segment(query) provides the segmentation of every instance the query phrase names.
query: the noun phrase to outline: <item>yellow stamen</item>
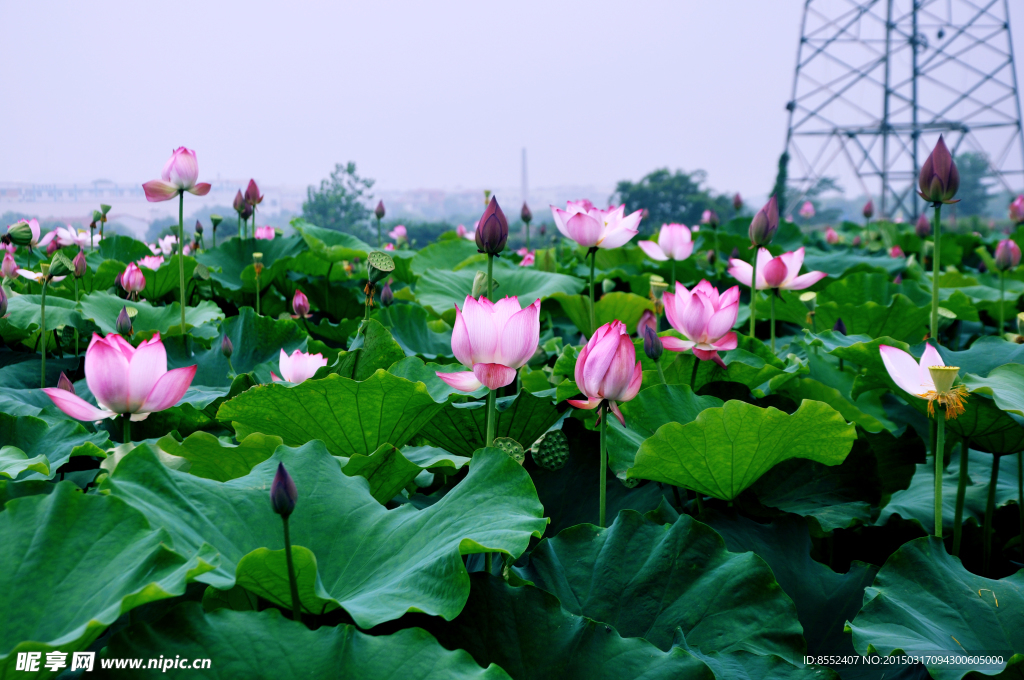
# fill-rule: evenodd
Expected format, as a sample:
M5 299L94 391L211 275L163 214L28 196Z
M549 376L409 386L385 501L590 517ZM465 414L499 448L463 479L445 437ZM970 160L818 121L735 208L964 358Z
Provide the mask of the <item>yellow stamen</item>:
M917 396L928 400L928 415L934 417L934 404L936 400L945 411L945 419L947 420L956 418L965 411L964 402L969 395L968 389L962 385L956 385L946 392L940 393L936 391L930 391Z

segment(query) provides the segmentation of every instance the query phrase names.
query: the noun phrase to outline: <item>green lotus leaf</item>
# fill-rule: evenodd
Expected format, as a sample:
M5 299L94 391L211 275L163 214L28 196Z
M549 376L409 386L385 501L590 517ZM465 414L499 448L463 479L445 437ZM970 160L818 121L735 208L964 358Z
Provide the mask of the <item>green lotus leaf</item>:
M328 262L338 262L359 257L365 259L367 254L376 248L349 234L316 226L304 221L293 221L292 225L305 243L311 253Z
M345 474L351 476L362 476L369 481L371 495L383 505L392 499L421 472L426 469L443 467L458 470L471 459L449 454L442 450L431 447L408 447L403 451L389 444L384 444L370 456L356 454L347 459L342 459L342 469Z
M495 297L517 296L520 305L525 307L537 299L549 297L558 292L574 295L579 293L584 287L584 281L578 278L565 275L534 270L529 268L502 268L493 275L500 285L495 291ZM416 285L416 299L422 305L440 314L453 309L456 303L461 308L471 291L476 272L470 268L455 272L436 269L426 270Z
M459 264L479 253L475 242L464 239L440 241L427 245L416 253L415 257L410 260L410 269L414 276L418 277L423 275L428 269L449 270L456 270Z
M0 412L0 478L16 479L20 481L32 479L52 479L58 469L74 455L94 455L111 445L106 432L90 432L78 421L66 419L56 420L51 423L29 415L15 416Z
M595 308L596 323L599 327L614 320L622 321L630 332L635 332L638 323L644 311L654 311L654 303L648 298L631 293L616 291L602 296L597 302ZM590 327L590 296L568 294L557 292L550 296L559 303L563 311L584 335L589 337L594 332Z
M266 270L261 278L267 285L280 272L287 268L289 260L306 250L306 245L300 237L294 236L265 240L233 238L220 243L217 248L205 250L197 255L195 259L211 269L211 279L229 291L254 293L253 253L260 252L263 256L262 262ZM248 269L249 277L244 276Z
M930 306L918 306L903 294L895 294L890 304L883 304L870 300L860 302L853 300L831 301L815 306L816 327L829 329L833 327L838 319L842 319L850 334L865 334L872 337L888 336L898 340L913 343L919 342L925 335L930 314Z
M449 326L445 332L436 332L428 326L428 314L424 308L415 304L398 304L374 313L373 318L379 322L389 327L391 334L408 356L420 355L430 360L439 356L454 357L451 343L452 331Z
M807 248L803 267L808 271L824 271L831 277L843 277L848 272L854 272L860 270L881 270L893 275L904 268L905 264L901 259L893 258L883 255L874 256L861 254L851 251L827 253Z
M870 432L876 433L886 429L887 423L882 422L872 415L861 410L858 404L848 399L838 390L812 378L796 378L787 382L778 391L789 396L795 401L812 400L826 403L840 413L843 417ZM866 401L870 401L870 395L861 394L860 399Z
M693 363L699 361L695 383L698 390L704 385L713 382L721 381L741 383L752 389L785 372L796 370L796 366L787 368L785 364L771 353L770 348L760 341L745 335L737 335L738 345L736 349L721 353L726 368L722 368L712 361L700 361L691 352L682 352L664 369L665 379L668 383L673 383L690 385L693 375Z
M100 241L97 234L97 243L95 251L88 251L88 256L92 256L94 252L98 255L100 260L114 260L125 264L136 261L144 257L153 255L149 246L145 243L127 236L119 235L108 235Z
M258 315L249 307L242 307L237 315L223 321L220 325L220 338L213 341L209 349L196 351L191 358L182 352L180 356L173 359L175 366L198 365L193 384L221 387L230 387L235 376L262 368L262 377L269 380L269 372L273 370L279 374L278 362L281 349L290 354L297 349L306 350L306 333L292 319L279 319ZM233 346L233 351L230 361L221 353L221 341L224 336L229 338Z
M165 306L156 307L145 301L131 301L120 298L105 291L97 291L81 297L80 305L83 316L97 325L103 334L116 333L116 318L124 307L137 309L138 314L133 320L134 332L157 331L165 333L173 326L180 326L181 320L180 306L177 301ZM186 308L186 324L193 327L224 318L224 314L213 301L203 300L196 306ZM47 325L49 325L50 306L48 297L47 306Z
M965 375L962 381L972 393L982 394L992 398L998 408L1006 412L1014 413L1019 416L1024 416L1024 364L1015 363L1000 366L994 369L984 378L972 375Z
M424 383L433 399L439 403L445 403L451 394L485 397L489 390L483 385L476 391L472 393L459 392L436 376L436 372L455 372L467 370L460 364L447 364L425 363L417 357L407 357L392 364L388 372L413 382L419 382Z
M145 288L140 292L140 296L144 299L152 301L158 300L173 292L173 297L180 302L180 272L177 253L167 259L157 270L141 269L146 281ZM186 296L195 284L192 277L197 264L195 258L186 255L184 262L184 271L186 290Z
M1024 364L1024 345L1008 342L1001 338L990 336L986 336L976 339L966 351L954 351L941 346L937 348L947 365L955 365L961 369L961 375L970 374L977 376L988 376L994 369L1005 364Z
M95 327L84 314L77 309L74 301L48 294L46 300L46 330L51 331L60 326L71 326L79 329L81 333L89 332ZM41 324L41 295L10 295L6 320L14 328L32 332L38 331Z
M635 466L627 472L627 478L651 479L690 489L725 500L731 500L775 465L789 458L805 458L829 465L842 464L856 437L856 429L829 405L806 399L792 416L773 408L764 409L744 402L728 401L724 406L705 410L690 424L670 423L661 427L654 436L645 441L637 454Z
M364 324L363 332L354 339L349 351L340 353L336 362L324 371L356 380L365 380L379 369L387 370L395 363L405 358L406 353L388 330L375 320L371 319Z
M222 482L247 475L254 466L269 458L282 442L281 438L257 433L251 434L240 441L237 445L226 443L206 432L196 432L180 442L170 435L161 438L157 443L160 449L169 454L183 458L190 462L189 472L196 476Z
M365 629L415 610L451 619L461 610L469 594L469 580L460 555L486 551L507 553L516 559L526 548L532 535L539 537L546 524L529 475L505 454L492 448L478 452L466 478L444 497L421 511L407 504L390 512L371 497L366 479L346 476L321 441L298 448L280 447L271 458L253 468L249 475L222 484L165 468L145 445L127 454L102 488L141 510L154 526L165 528L176 550L189 556L207 545L219 553L216 570L196 578L223 591L234 586L237 562L257 548L279 549L284 545L280 520L273 512L267 494L279 462L286 466L298 489L298 502L289 522L292 544L305 547L315 556L324 594L347 611L359 626ZM278 599L291 603L286 584Z

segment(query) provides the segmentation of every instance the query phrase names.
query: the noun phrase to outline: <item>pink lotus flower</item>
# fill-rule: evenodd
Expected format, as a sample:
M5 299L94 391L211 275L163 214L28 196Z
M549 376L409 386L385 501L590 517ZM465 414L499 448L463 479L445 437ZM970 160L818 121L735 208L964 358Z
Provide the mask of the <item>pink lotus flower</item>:
M801 207L799 211L799 215L805 219L810 219L814 217L816 213L813 205L810 201L806 201Z
M899 245L894 245L890 248L889 253L890 257L895 258L900 258L905 257L905 253Z
M254 236L256 239L267 240L273 240L277 234L272 226L265 226L255 228Z
M928 343L919 363L908 353L900 349L885 345L880 345L879 349L883 363L893 381L904 391L915 396L924 398L927 393L936 391L935 385L929 370L931 366L945 366L941 357L934 347Z
M58 227L55 231L57 241L61 247L76 245L81 248L89 247L93 245L93 240L99 240L98 236L92 237L90 232L86 230L77 230L70 225L66 227Z
M396 246L392 243L389 243L385 244L384 249L386 251L394 251Z
M1016 268L1020 263L1022 255L1020 247L1011 239L1005 239L998 242L995 254L995 262L997 271L1003 272Z
M664 349L671 351L692 351L699 360L713 360L724 368L725 364L717 353L737 348L737 335L732 330L738 315L740 289L735 285L720 295L715 287L703 280L689 291L677 281L675 293L664 292L665 315L671 326L685 336L686 340L669 337L662 338Z
M534 252L527 252L523 257L519 264L520 266L525 267L534 265L535 261L535 256Z
M766 249L760 248L757 254L757 290L776 288L783 290L802 290L826 277L827 273L816 271L798 276L804 260L804 248L802 247L795 251L785 253L774 259ZM730 262L729 274L741 283L749 287L751 283L752 269L751 265L739 259L733 258Z
M30 228L31 236L30 248L34 248L41 247L45 248L57 235L56 231L52 231L41 237L41 230L38 220L33 218L28 220L23 219L8 227L9 232L12 227L21 224L26 224Z
M44 280L44 275L40 272L36 272L24 269L18 269L17 273L24 278L31 280L39 284L42 284ZM58 282L64 280L67 276L54 276L50 278L50 282Z
M306 295L301 290L297 289L296 290L293 297L292 304L294 314L292 318L308 318L310 311L310 304Z
M205 196L210 190L212 186L208 183L197 183L198 173L198 165L195 152L184 147L180 147L174 151L162 170L161 179L145 182L143 186L147 200L151 202L159 202L169 200L186 191L198 196Z
M163 256L157 255L143 257L135 262L140 266L153 271L158 269L164 262Z
M639 241L638 244L647 256L656 261L665 261L669 260L682 261L688 258L692 253L694 246L690 229L681 224L663 224L659 232L658 241Z
M568 202L566 211L551 205L552 212L557 229L565 236L587 248L595 247L605 249L621 247L637 234L642 212L638 210L625 217L623 205L605 210L596 209L589 201Z
M624 418L617 403L632 400L639 392L642 380L641 362L636 361L635 348L625 325L617 319L598 328L578 357L575 369L575 379L578 389L588 398L584 400L569 399L568 403L578 408L589 410L596 408L606 401L609 408L624 426Z
M828 244L833 245L838 244L840 239L839 235L833 227L829 226L825 232L825 239Z
M328 361L321 353L310 354L296 349L290 356L281 348L279 359L279 367L282 377L278 377L275 373L271 372L272 380L276 382L283 380L292 383L298 384L312 377L319 368L327 365Z
M388 232L389 237L399 243L402 239L407 239L407 231L405 226L401 225L397 225L392 231Z
M11 253L7 252L4 256L2 263L0 266L0 278L12 278L17 275L19 269L17 264Z
M1009 214L1011 221L1017 224L1024 222L1024 195L1019 195L1011 202L1009 209Z
M151 251L156 255L162 254L165 255L173 255L178 240L175 235L171 234L159 239L157 246L151 245L150 246Z
M507 297L494 303L482 296L477 300L467 295L462 310L456 305L456 317L452 338L452 350L457 360L472 371L449 373L437 372L437 376L458 391L472 392L485 385L492 390L513 383L517 369L526 364L538 347L540 327L539 319L540 299L521 309L517 296Z
M144 275L136 263L130 263L121 275L120 280L120 284L125 291L138 297L138 293L144 289L146 284L146 280Z
M166 352L158 333L135 348L120 335L110 334L104 338L94 333L85 355L85 375L87 384L100 408L61 388L48 388L42 389L64 413L78 420L90 422L121 415L131 414L131 421L145 420L150 413L162 411L177 404L189 388L198 366L179 368L168 371Z
M456 229L456 233L458 237L468 239L466 240L475 241L475 231L468 231L464 225L459 224Z

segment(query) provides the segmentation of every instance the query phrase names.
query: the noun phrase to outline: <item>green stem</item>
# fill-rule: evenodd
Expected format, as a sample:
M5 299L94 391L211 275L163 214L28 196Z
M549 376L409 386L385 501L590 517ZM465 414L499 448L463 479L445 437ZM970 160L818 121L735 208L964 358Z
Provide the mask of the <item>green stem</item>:
M1005 311L1004 304L1005 288L1004 271L999 271L1000 289L999 316L999 325L997 331L997 337L1002 337L1005 326Z
M487 398L486 429L486 444L488 447L492 446L495 437L496 425L496 390L489 390Z
M79 302L79 291L78 280L76 277L74 280L74 286L76 309ZM75 327L75 352L76 358L79 354L79 331L77 327Z
M526 222L525 225L526 247L528 251L530 248L530 226L529 222Z
M717 266L719 253L718 236L718 226L714 227L713 226L714 247L714 261L713 263L714 273L717 278Z
M697 508L698 517L703 517L704 513L704 507L702 495L699 491L695 491L695 496Z
M1020 517L1020 545L1022 560L1024 562L1024 452L1018 452L1018 505Z
M256 290L256 315L260 317L260 278L258 274L255 278Z
M380 218L377 218L377 223L378 245L379 249L382 245L382 241L381 222Z
M667 384L662 367L659 360L656 364L658 371L659 377L662 384Z
M123 435L123 443L127 443L131 442L131 424L130 415L126 413L121 416L122 421Z
M484 571L489 574L491 573L492 569L492 553L486 552L484 558Z
M232 379L237 376L237 374L233 368L233 366L230 357L228 357L227 360L229 367L230 372L230 376Z
M493 292L493 266L494 254L488 254L487 267L487 299L493 302L492 298Z
M40 325L41 331L41 389L46 387L45 373L46 367L46 355L48 346L45 315L45 310L47 281L44 277L42 284L41 306L40 310L41 316L41 321Z
M991 558L992 544L992 525L995 506L995 498L998 479L999 462L1000 458L997 456L993 456L990 481L988 491L986 509L983 524L983 574L987 576L989 572Z
M935 457L934 500L934 535L941 539L943 526L942 517L942 480L944 451L945 417L944 409L940 407L936 416L936 427L935 446L933 452Z
M776 291L772 291L769 295L771 301L770 310L770 318L771 350L774 355L776 350L775 335L775 305Z
M293 620L301 623L301 608L296 579L293 561L289 530L289 520L288 516L283 516L284 536L284 540L289 581L292 602Z
M752 265L751 291L750 310L750 328L749 335L751 338L755 338L755 317L756 299L757 291L756 287L757 261L757 255L760 248L756 249Z
M669 282L669 292L675 292L676 274L676 262L673 258L671 261L671 278Z
M215 249L216 247L216 229L212 227L212 248Z
M693 355L694 362L691 374L690 387L692 392L696 393L696 385L697 375L700 363L701 360L695 355Z
M930 330L931 338L938 343L938 315L940 263L941 225L941 203L935 203L934 208L933 225L934 237L932 267L932 298L930 324Z
M242 224L241 213L237 213L237 237L240 238L242 237Z
M962 536L962 520L966 489L969 479L968 473L969 453L969 439L964 439L961 444L960 468L954 519L952 555L959 556Z
M590 295L590 331L587 338L592 337L596 329L596 317L595 280L595 275L596 257L597 249L593 248L591 255L590 280L590 285L589 289Z
M606 484L607 462L606 437L606 426L609 415L609 407L606 405L599 409L599 417L601 418L600 431L599 503L599 526L605 528L606 504Z
M183 192L179 192L179 227L178 232L179 242L178 246L179 264L180 286L181 320L181 330L183 337L186 333L186 325L185 314L186 308L185 285L184 262L184 246L185 244L183 226Z

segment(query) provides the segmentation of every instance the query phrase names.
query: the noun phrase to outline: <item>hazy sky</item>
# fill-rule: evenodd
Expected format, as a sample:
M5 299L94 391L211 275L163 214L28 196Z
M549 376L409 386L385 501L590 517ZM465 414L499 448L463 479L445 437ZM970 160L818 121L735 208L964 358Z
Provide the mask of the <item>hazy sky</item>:
M522 146L528 148L531 185L607 185L624 178L636 179L657 166L705 170L717 190L764 194L771 184L783 142L803 2L796 0L704 0L545 2L287 2L234 1L153 3L133 1L39 2L0 3L0 23L7 38L0 70L0 181L144 181L157 176L172 147L184 145L197 151L202 177L255 178L267 183L308 184L325 176L337 161L352 160L383 189L517 187ZM1024 54L1024 2L1013 1L1012 17L1018 54Z

